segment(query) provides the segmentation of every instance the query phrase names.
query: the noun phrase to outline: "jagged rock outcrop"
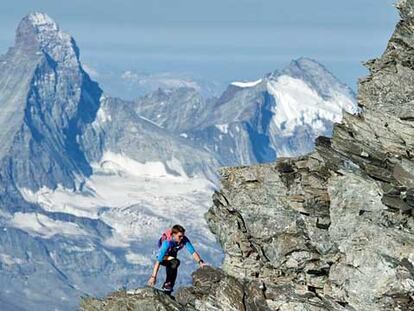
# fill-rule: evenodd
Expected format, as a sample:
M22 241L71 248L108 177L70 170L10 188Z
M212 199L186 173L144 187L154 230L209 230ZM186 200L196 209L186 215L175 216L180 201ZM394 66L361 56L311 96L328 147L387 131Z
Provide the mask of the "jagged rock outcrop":
M414 306L414 129L413 118L414 40L414 0L403 0L398 3L401 19L383 56L368 63L371 74L360 82L359 103L363 109L358 115L345 114L343 121L335 126L333 138L319 137L316 142L316 151L306 156L288 159L280 159L278 163L222 169L222 189L213 196L214 204L206 216L209 224L223 247L226 254L222 270L202 269L193 274L193 286L177 292L177 298L182 310L412 310Z

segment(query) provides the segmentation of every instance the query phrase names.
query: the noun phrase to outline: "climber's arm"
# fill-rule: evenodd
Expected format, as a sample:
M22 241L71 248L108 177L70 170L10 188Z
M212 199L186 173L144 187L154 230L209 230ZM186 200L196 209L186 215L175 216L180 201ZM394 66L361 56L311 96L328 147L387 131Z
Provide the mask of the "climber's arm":
M202 260L200 256L195 250L195 249L192 244L188 238L186 238L186 240L184 242L185 245L190 254L191 254L196 262L202 267L205 265L203 260Z
M168 241L164 241L162 244L157 257L157 260L154 265L153 271L149 280L147 284L150 286L154 286L156 282L157 275L160 267L160 265L167 253L169 247L169 243Z

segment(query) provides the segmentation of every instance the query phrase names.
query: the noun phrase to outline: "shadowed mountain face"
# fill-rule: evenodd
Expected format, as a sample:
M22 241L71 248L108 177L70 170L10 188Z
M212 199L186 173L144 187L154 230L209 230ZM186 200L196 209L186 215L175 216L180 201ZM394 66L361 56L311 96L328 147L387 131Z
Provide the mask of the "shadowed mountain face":
M358 98L362 110L356 115L346 113L341 123L334 125L332 138L318 137L315 151L305 156L280 160L274 163L220 169L222 188L213 195L213 204L206 216L210 228L216 235L225 252L222 269L202 268L193 273L193 286L178 290L175 301L151 287L130 292L115 292L106 299L83 299L81 310L116 310L128 306L135 309L158 310L264 310L367 311L412 310L414 305L414 157L413 91L414 67L414 0L403 0L398 2L401 18L383 56L368 62L369 76L361 80Z
M9 179L9 183L36 190L43 186L54 188L59 184L69 188L75 188L76 176L90 176L91 168L77 139L87 125L95 119L102 91L88 76L82 69L79 62L79 51L73 39L67 34L61 32L55 22L43 14L31 14L22 20L17 30L15 46L3 57L0 64L1 124L7 129L0 134L1 145L0 152L2 175Z
M91 80L79 61L79 50L73 38L61 30L51 18L42 13L31 13L22 20L17 29L15 45L0 59L0 144L0 282L0 305L2 309L33 310L75 309L82 294L101 295L121 287L136 287L144 284L153 255L154 242L161 231L173 223L183 222L204 252L203 256L212 264L219 265L223 257L214 237L208 230L203 215L207 210L217 175L216 170L219 166L268 162L280 156L306 153L314 147L313 139L319 134L331 134L332 124L341 118L343 108L351 113L355 108L352 92L338 81L321 65L309 59L298 59L281 72L270 74L255 82L233 82L219 99L205 100L195 89L184 87L168 90L159 90L134 101L127 101L104 95L97 83ZM191 267L188 257L180 272L182 284L189 281Z

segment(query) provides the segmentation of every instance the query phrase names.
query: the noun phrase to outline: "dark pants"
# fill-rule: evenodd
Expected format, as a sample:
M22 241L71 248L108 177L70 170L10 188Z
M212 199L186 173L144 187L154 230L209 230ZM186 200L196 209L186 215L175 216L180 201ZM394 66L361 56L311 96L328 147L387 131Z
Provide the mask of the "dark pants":
M166 280L164 284L164 287L171 288L171 290L173 289L177 276L178 268L180 264L180 260L176 258L174 258L174 259L161 261L161 265L162 265L166 267Z

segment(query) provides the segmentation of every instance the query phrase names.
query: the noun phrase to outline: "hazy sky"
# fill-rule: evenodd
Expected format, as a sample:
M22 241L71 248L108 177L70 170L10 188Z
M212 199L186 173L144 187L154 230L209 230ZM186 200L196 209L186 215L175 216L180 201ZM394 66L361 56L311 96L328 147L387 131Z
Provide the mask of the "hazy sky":
M380 55L384 49L398 18L396 9L392 7L395 0L291 0L287 1L271 0L74 0L67 1L45 0L14 0L0 2L0 50L2 55L12 43L16 27L21 18L31 10L46 12L59 23L62 29L72 34L80 47L82 61L100 74L110 72L118 74L126 70L142 72L188 72L210 79L225 81L260 78L263 74L284 66L292 59L304 56L313 58L324 64L339 78L354 88L358 77L366 74L361 62Z

